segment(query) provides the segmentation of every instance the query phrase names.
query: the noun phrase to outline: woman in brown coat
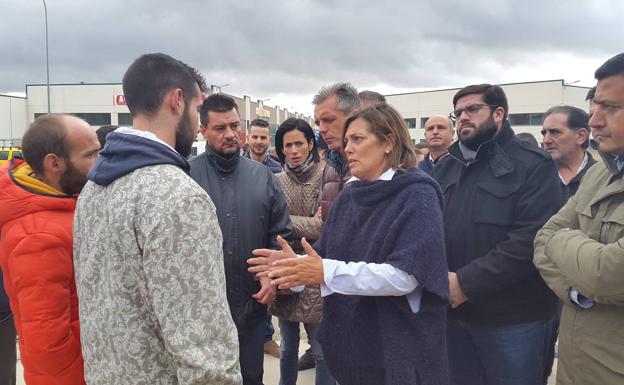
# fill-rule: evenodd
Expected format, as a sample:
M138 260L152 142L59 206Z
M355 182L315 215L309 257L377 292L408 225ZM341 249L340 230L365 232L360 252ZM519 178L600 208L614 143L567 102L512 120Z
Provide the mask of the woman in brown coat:
M308 123L300 119L290 118L280 125L275 136L276 151L280 159L285 165L285 171L276 175L286 198L295 240L294 251L304 253L300 242L301 237L313 241L319 238L322 222L316 214L320 201L320 191L322 171L320 166L316 140L312 129ZM316 376L316 385L333 385L335 382L326 366L321 348L316 338L321 320L323 300L320 295L320 286L307 286L302 293L295 293L288 290L279 292L277 298L270 308L271 313L279 318L281 338L280 385L296 385L298 372L297 367L299 344L299 324L303 323L308 335L315 358Z

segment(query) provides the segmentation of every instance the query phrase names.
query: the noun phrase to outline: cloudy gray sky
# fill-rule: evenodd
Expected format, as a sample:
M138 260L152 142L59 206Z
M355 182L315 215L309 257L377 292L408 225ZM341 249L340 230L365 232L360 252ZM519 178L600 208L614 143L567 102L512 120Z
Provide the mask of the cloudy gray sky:
M569 82L580 80L579 85L593 85L593 70L608 58L624 50L624 0L559 0L439 1L274 0L261 1L243 0L47 0L49 29L50 79L52 83L120 82L125 70L135 57L147 52L165 52L199 69L211 85L232 84L223 91L256 99L272 98L265 104L297 109L306 113L312 113L311 98L320 86L339 81L349 81L359 88L395 93L434 88L460 87L475 82L504 83L562 78ZM45 83L45 26L42 0L0 0L0 93L24 92L26 84Z

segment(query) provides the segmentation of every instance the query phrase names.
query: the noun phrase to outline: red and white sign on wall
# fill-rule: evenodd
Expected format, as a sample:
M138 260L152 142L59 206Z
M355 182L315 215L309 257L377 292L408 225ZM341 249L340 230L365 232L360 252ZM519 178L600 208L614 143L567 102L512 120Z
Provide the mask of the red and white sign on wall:
M122 95L115 95L114 98L114 104L117 105L126 105L126 102L125 95L121 94Z

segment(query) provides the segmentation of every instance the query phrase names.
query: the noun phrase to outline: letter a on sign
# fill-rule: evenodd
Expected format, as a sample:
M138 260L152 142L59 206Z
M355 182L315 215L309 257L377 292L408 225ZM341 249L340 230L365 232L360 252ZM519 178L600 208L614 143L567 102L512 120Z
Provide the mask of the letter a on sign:
M115 105L126 105L125 95L115 95Z

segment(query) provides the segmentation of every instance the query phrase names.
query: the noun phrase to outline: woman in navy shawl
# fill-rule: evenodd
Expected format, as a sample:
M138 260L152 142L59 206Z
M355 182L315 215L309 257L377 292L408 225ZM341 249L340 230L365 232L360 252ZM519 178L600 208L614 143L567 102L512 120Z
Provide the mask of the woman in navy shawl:
M445 254L442 218L443 196L437 183L423 172L415 168L416 156L404 121L395 109L384 103L358 112L346 121L343 137L343 149L353 177L339 196L324 225L320 239L312 247L304 241L306 256L296 256L284 240L279 238L282 250L254 250L250 271L268 275L280 289L302 290L303 285L320 284L325 303L319 338L329 369L340 385L445 385L449 384L446 344L446 311L448 296L448 272Z

